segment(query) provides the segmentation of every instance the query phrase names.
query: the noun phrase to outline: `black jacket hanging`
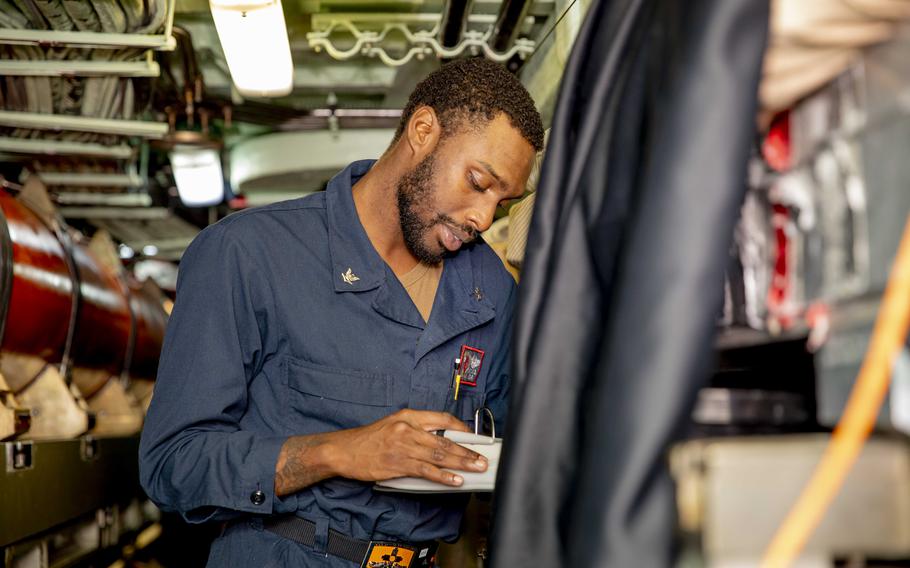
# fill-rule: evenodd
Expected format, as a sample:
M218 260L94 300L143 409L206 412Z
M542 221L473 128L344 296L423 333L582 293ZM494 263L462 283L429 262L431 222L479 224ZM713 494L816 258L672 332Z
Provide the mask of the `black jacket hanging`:
M767 33L767 0L613 0L592 3L564 75L542 174L523 273L515 334L512 408L497 484L491 559L493 568L524 566L662 567L671 564L674 521L673 492L666 466L666 451L690 411L696 391L706 377L711 356L714 318L721 301L726 252L745 189L745 167L754 126L758 82Z

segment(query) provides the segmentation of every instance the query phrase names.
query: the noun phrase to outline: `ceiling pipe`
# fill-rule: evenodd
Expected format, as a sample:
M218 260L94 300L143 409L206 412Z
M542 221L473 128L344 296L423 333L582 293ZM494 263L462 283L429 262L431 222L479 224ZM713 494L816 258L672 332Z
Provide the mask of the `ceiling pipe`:
M494 51L503 52L507 50L514 42L520 30L520 25L523 21L532 3L525 0L503 0L496 22L490 44Z
M177 42L180 51L183 77L182 101L188 125L192 127L194 123L195 108L197 104L202 102L204 90L203 76L200 71L197 57L190 34L183 28L175 25L172 32Z
M472 9L473 0L446 0L440 24L439 40L442 45L447 48L455 47L460 41L465 30L469 15Z

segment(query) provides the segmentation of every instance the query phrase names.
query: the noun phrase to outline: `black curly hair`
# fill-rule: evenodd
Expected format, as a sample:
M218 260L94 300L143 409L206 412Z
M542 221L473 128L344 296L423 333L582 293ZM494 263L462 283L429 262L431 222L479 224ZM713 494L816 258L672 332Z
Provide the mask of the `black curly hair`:
M541 118L530 95L517 78L500 64L481 58L469 58L448 63L430 74L418 84L410 96L391 144L398 141L415 110L421 106L434 108L443 132L444 138L460 130L468 119L481 119L485 122L492 120L500 113L504 113L512 124L538 152L543 148L543 128Z

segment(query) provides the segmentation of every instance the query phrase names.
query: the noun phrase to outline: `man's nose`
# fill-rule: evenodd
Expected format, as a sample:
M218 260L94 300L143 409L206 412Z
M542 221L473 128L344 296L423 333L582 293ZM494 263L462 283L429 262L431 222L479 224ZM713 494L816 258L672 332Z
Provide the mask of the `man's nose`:
M496 204L490 206L486 205L471 210L467 217L468 221L478 234L488 230L492 224L495 216Z

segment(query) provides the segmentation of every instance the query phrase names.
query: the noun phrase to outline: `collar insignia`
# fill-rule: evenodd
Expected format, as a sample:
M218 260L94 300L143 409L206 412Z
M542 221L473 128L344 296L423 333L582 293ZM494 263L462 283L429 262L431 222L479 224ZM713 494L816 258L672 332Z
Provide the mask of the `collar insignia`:
M352 286L355 282L361 279L353 273L351 268L349 267L346 272L341 273L342 280Z

